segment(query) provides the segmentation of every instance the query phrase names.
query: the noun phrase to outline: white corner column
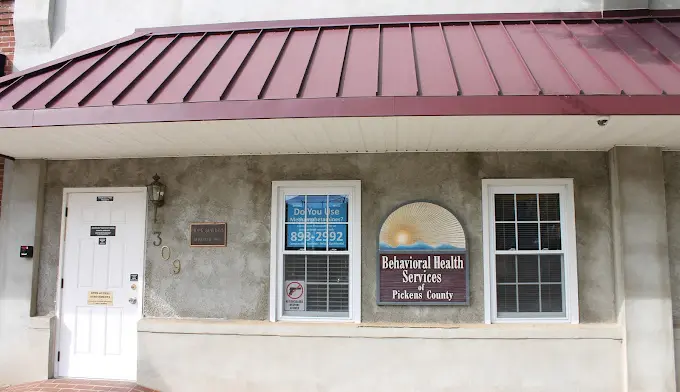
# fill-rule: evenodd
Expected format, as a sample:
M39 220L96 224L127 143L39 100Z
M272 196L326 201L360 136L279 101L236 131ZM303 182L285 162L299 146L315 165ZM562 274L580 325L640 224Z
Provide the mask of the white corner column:
M625 392L675 392L676 388L671 296L663 162L661 149L645 147L616 147L609 151L612 203L612 217L618 316L624 332L623 347L623 369Z
M52 320L48 317L33 317L35 310L40 242L40 235L42 226L44 187L46 161L7 161L5 167L2 207L0 218L0 386L44 379L48 378L51 373L50 361ZM19 258L20 245L34 245L34 258Z

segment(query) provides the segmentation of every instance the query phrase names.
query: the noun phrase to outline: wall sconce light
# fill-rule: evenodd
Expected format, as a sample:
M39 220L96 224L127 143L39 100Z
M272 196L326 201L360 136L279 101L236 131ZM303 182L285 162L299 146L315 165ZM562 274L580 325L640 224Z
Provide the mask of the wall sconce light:
M154 224L157 220L157 208L164 205L164 198L166 187L166 185L160 182L160 178L156 173L153 177L153 182L147 185L148 194L149 200L154 206Z

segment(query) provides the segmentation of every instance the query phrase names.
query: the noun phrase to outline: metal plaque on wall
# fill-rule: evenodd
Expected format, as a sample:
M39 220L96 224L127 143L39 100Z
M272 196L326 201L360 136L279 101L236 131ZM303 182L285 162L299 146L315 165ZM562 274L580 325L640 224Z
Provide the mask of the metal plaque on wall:
M227 224L223 222L218 223L194 223L190 225L190 246L195 247L225 247L227 244Z
M448 209L433 203L425 202L414 202L402 206L393 211L384 222L380 230L378 249L378 283L377 287L378 305L469 305L469 272L465 233L459 221Z

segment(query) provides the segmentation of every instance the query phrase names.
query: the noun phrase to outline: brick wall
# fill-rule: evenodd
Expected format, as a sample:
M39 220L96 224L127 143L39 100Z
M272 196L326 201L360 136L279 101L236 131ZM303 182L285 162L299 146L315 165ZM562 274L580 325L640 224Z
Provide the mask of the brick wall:
M15 43L14 27L13 24L13 16L14 0L0 0L0 52L7 56L7 61L5 67L5 74L8 74L12 72Z
M15 42L13 19L14 0L0 0L0 52L6 55L7 59L5 67L5 74L11 73L13 68L13 62ZM4 176L4 159L0 158L0 208L2 201L2 192Z

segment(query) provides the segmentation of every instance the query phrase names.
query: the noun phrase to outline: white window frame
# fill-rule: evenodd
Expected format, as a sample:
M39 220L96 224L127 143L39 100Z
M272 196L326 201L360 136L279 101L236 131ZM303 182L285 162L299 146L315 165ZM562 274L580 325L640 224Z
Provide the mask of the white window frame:
M482 183L483 241L485 316L485 323L570 323L579 324L578 289L578 284L573 185L573 179L484 179ZM495 266L495 238L494 211L491 207L496 193L560 193L560 203L562 243L564 257L564 278L565 315L560 317L504 318L497 318Z
M271 231L270 260L270 321L319 322L351 322L360 323L361 319L361 182L357 180L313 181L272 181ZM301 194L349 194L348 219L348 250L337 254L349 254L350 258L349 267L349 302L348 317L344 318L334 317L311 317L287 316L283 315L282 285L283 269L283 254L284 242L282 233L284 233L285 195L294 193Z

